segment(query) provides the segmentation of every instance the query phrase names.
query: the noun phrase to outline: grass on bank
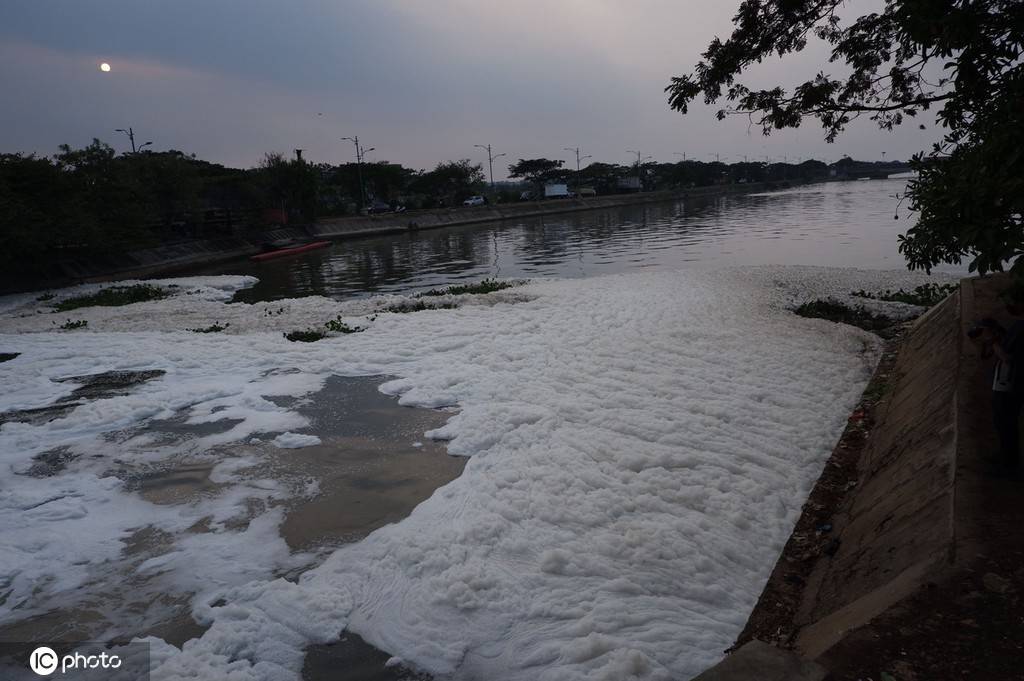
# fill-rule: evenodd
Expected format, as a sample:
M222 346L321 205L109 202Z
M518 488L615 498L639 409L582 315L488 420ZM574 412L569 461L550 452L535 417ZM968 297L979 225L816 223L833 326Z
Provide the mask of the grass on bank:
M166 298L171 294L163 288L148 284L137 284L129 286L114 286L106 288L91 294L70 297L61 301L54 306L54 312L63 312L85 307L102 306L120 306Z

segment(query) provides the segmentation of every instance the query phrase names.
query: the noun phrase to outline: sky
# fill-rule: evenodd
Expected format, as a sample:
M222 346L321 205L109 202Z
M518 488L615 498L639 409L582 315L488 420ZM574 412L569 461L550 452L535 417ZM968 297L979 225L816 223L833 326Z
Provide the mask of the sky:
M268 152L304 149L304 157L315 162L341 163L354 160L353 144L340 138L358 136L369 161L390 161L426 170L445 160L468 158L487 167L486 152L473 145L492 145L495 179L505 178L508 164L521 158L554 157L575 166L575 147L590 162L635 163L637 151L655 161L700 160L835 160L844 155L866 160L903 159L937 141L941 132L932 124L921 132L915 123L888 134L865 120L855 122L835 144L826 144L817 121L766 137L743 116L717 121L714 107L696 106L685 117L669 109L664 89L672 76L689 72L713 36L727 37L738 0L584 0L493 2L486 0L165 0L7 0L0 8L0 80L5 92L0 110L0 152L55 154L60 143L83 146L96 137L122 151L130 149L128 137L114 129L133 127L138 145L149 140L155 150L176 149L231 166L252 167ZM793 85L822 70L839 74L824 45L812 44L801 54L756 65L741 80L751 86Z

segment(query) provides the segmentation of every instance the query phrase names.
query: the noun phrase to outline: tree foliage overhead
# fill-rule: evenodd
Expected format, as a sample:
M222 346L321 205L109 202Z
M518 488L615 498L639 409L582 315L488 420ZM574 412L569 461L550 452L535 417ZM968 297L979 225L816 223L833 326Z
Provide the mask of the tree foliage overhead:
M900 249L911 268L926 269L970 257L972 271L1000 270L1008 260L1020 274L1024 242L1024 160L1022 156L1024 103L1024 4L1018 0L886 0L881 12L864 14L846 25L836 12L848 6L839 0L743 0L734 19L735 30L727 40L714 39L692 73L673 78L666 89L670 106L684 114L698 96L709 104L723 100L728 104L717 115L746 114L757 120L764 132L798 126L806 116L818 118L830 143L856 117L867 116L888 131L934 106L946 136L927 153L920 153L912 163L920 175L908 185L909 208L921 212L917 224L901 237ZM789 91L781 87L753 89L736 80L748 67L771 56L799 52L815 37L831 45L831 63L842 64L845 75L838 78L823 71Z

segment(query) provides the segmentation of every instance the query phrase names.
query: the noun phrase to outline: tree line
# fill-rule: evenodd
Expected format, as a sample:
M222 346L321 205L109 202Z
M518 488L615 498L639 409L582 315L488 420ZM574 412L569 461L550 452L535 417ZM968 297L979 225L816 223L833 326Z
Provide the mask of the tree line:
M575 190L586 187L595 194L687 188L732 182L795 182L827 177L830 168L817 160L800 163L727 163L691 161L623 165L595 162L579 170L566 168L560 159L521 159L509 166L509 176L518 182L502 182L496 191L489 191L481 165L465 159L441 162L432 170L418 170L386 161L331 165L270 153L254 168L236 170L175 150L117 154L110 146L96 139L81 150L63 144L54 157L0 153L0 266L6 271L31 270L47 260L114 253L190 239L222 236L284 224L307 224L319 218L401 208L413 210L457 206L470 195L483 194L492 202L519 201L525 191L541 197L545 183L563 182Z

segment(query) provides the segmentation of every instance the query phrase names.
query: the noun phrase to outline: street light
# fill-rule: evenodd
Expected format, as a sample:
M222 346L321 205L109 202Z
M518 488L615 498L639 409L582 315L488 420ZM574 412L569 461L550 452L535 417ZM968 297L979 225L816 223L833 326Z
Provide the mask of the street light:
M637 170L638 187L638 191L642 191L641 165L643 161L649 160L653 157L649 155L645 157L641 158L641 152L639 151L627 150L627 153L635 153L637 156L637 160L636 164Z
M137 148L135 142L133 128L129 127L128 129L115 129L115 132L122 132L128 136L131 144L133 154L137 153L141 149L152 144L149 140Z
M486 150L488 155L489 170L490 184L492 193L494 189L493 170L493 160L508 155L505 153L495 155L492 155L492 149L490 144L486 145L475 144L474 147L478 147Z
M366 208L366 192L362 174L361 166L366 153L376 148L371 148L367 149L360 146L358 136L353 137L342 137L341 140L345 140L352 141L355 146L357 162L357 173L361 194L361 208Z
M580 156L580 151L579 147L573 148L566 147L564 150L573 151L576 157L576 193L579 194L580 182L580 168L581 160L593 157L590 155Z

